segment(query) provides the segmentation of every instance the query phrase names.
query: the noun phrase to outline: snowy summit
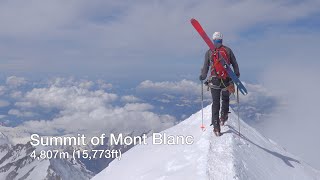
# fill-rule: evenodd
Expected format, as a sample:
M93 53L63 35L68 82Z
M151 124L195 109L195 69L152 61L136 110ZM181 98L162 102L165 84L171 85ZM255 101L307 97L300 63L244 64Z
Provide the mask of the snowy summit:
M232 112L226 125L222 129L222 137L216 137L209 126L211 115L211 107L209 106L204 109L204 114L207 130L202 132L200 128L201 112L198 112L179 124L162 132L171 135L190 135L194 137L192 145L156 145L152 144L152 138L147 139L147 145L137 145L123 155L122 160L114 160L108 167L93 178L93 180L102 180L109 179L126 180L130 179L135 180L174 180L181 179L188 180L237 179L241 180L256 179L320 179L320 172L314 169L295 156L289 153L272 141L261 135L261 134L241 120L241 139L238 135L238 127L236 115Z

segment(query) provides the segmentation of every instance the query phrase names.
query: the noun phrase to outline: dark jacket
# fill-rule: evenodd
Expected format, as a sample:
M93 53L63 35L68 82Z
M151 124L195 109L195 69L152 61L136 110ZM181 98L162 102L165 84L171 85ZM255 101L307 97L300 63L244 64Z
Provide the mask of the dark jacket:
M239 76L240 75L239 68L238 64L234 55L232 51L229 47L223 45L224 48L226 49L228 57L233 68L235 74ZM209 70L209 67L211 67L212 59L210 55L211 54L210 51L211 51L210 49L206 52L205 57L204 64L202 69L201 70L201 76L203 77L207 77L207 74Z

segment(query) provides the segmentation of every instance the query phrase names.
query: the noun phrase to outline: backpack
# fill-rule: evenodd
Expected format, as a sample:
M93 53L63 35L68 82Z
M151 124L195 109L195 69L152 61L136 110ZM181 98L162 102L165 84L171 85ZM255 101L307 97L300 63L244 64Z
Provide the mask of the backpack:
M219 47L221 48L217 48L213 51L215 52L210 51L211 53L211 76L215 76L221 79L226 79L228 76L228 74L226 70L219 61L221 60L221 57L218 56L221 55L225 60L228 65L230 65L230 61L226 48L223 46ZM219 52L221 53L218 53Z

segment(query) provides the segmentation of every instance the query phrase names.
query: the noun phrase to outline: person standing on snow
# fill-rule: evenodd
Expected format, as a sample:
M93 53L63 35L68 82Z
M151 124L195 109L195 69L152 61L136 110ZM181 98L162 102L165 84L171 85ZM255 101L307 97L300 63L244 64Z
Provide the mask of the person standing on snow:
M229 108L229 99L230 93L234 93L235 89L232 80L228 75L226 71L219 61L221 59L221 55L225 59L227 63L232 65L234 71L238 78L240 77L239 67L235 57L232 51L229 47L222 45L223 35L219 32L215 32L213 35L213 41L215 48L214 53L209 49L206 53L203 67L201 70L200 80L203 81L207 78L207 76L210 66L210 75L206 83L210 86L212 97L212 121L211 125L215 128L213 130L216 135L219 136L221 135L220 129L220 125L224 125L228 118ZM219 119L220 105L220 99L222 99L222 103L221 112L220 118Z

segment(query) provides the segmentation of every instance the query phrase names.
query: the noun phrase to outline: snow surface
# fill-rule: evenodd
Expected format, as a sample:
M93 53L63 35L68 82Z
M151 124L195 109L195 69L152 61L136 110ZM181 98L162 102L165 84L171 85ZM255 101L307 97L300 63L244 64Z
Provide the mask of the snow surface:
M8 137L4 134L1 132L0 133L0 146L3 145L8 145L9 143Z
M28 180L37 180L45 179L47 175L47 169L49 168L50 162L47 160L41 160L40 162L36 161L34 161L28 165L20 169L15 173L19 174L14 178L17 179L24 179L24 178Z
M211 106L207 106L204 110L205 123L208 130L202 132L200 128L201 118L201 111L193 115L184 121L177 125L164 131L167 135L192 135L195 142L191 145L152 145L152 139L148 137L147 141L148 145L137 145L124 154L121 160L114 160L108 167L93 178L95 180L115 179L120 180L174 180L181 179L188 180L239 179L243 180L252 179L270 179L274 180L279 179L320 179L320 172L314 169L295 156L289 153L272 141L262 136L261 134L241 120L241 131L242 135L239 139L238 132L237 116L232 111L226 126L222 127L222 131L224 134L220 137L215 137L212 132L212 128L209 126L211 117Z

